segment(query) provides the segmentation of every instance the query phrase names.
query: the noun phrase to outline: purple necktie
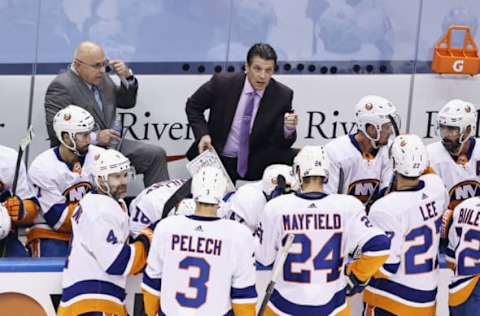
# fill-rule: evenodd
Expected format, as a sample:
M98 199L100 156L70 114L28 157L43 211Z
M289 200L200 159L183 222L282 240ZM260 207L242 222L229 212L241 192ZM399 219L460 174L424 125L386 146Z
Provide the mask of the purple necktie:
M255 98L256 93L251 91L248 95L247 103L243 114L241 122L240 135L240 140L238 156L237 165L237 173L242 177L244 177L248 169L249 146L250 126L251 124Z

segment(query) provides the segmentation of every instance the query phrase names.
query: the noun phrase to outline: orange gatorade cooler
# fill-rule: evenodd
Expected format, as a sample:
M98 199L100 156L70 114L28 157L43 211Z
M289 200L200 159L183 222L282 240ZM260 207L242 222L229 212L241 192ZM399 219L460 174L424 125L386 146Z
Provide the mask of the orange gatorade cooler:
M432 71L441 74L463 74L474 75L479 72L480 60L478 53L477 46L472 36L468 26L458 25L453 25L448 28L447 33L435 44L432 62ZM451 37L454 30L464 31L465 35L463 43L463 47L451 47Z

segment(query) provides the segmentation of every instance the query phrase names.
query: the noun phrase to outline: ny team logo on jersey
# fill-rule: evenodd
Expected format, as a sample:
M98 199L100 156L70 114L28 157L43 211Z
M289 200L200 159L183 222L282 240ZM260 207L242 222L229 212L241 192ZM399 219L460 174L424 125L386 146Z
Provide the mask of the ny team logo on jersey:
M372 196L375 191L376 190L377 190L380 183L381 182L377 179L362 179L354 182L350 184L348 188L347 193L349 195L355 196L357 198L363 203L367 202L370 196Z
M457 184L450 189L449 194L450 201L449 204L449 209L453 209L461 202L469 198L480 195L480 182L472 180L466 180L468 181L463 181Z
M76 202L80 201L83 197L84 196L92 190L92 184L88 182L84 181L75 184L69 187L64 191L62 195L66 198L67 203L70 202Z

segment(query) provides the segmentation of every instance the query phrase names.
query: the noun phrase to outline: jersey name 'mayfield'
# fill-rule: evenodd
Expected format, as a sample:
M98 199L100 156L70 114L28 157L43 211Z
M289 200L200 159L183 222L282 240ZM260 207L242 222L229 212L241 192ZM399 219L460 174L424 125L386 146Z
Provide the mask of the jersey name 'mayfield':
M327 230L340 229L342 225L341 215L333 213L301 213L297 214L286 214L282 216L283 220L283 226L285 231L302 230Z
M222 248L222 240L209 238L192 236L188 235L181 235L173 234L171 241L171 250L174 251L190 252L211 255L220 256Z

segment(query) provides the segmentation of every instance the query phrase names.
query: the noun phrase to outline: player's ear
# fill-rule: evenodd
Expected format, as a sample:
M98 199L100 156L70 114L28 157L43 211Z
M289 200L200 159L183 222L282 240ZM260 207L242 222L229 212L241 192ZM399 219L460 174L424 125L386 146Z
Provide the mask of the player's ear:
M366 124L366 131L370 137L375 138L378 136L376 134L377 132L375 128L372 124Z
M97 181L98 187L101 191L105 192L109 191L107 190L107 186L103 177L99 176L98 178L97 176Z
M71 142L70 138L67 132L62 132L61 135L63 142L69 145L72 145Z

